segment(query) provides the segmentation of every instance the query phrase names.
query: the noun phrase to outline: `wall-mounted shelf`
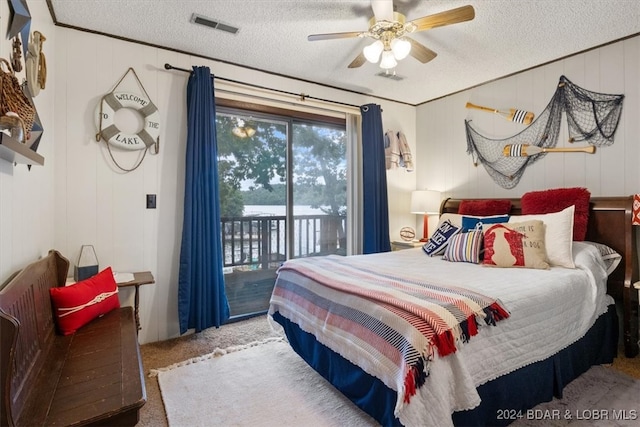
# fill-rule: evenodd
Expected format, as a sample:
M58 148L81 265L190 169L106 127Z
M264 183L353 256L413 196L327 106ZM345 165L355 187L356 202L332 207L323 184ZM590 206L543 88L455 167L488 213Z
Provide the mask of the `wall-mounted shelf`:
M15 163L31 165L44 165L44 157L32 150L26 145L1 132L0 133L0 158L4 159L10 162Z

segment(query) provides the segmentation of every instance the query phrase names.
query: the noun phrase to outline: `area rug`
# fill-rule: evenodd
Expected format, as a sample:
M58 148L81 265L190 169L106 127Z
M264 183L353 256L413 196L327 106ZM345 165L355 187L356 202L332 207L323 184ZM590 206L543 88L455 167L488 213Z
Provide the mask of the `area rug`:
M274 426L336 427L351 426L379 426L377 422L358 408L305 363L282 337L278 337L222 349L217 349L211 354L191 359L161 369L151 370L151 376L157 376L170 427L201 426ZM640 410L637 398L640 394L640 381L607 367L595 366L564 388L563 399L541 404L529 412L514 418L513 426L588 426L595 421L617 426L640 426Z
M231 347L223 350L219 349L208 355L192 359L164 368L151 371L151 375L157 375L162 397L166 410L169 426L175 427L198 426L299 426L312 427L375 426L380 425L353 404L306 364L291 348L283 338L271 338L242 346Z

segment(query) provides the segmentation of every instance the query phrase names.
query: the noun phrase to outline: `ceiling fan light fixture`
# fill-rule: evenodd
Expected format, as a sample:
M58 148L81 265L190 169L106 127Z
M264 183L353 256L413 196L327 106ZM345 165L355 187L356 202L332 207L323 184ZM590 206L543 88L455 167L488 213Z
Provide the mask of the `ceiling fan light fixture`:
M256 130L250 127L234 127L232 130L232 134L239 138L244 138L251 137L256 134Z
M384 47L383 42L379 40L377 40L369 46L364 47L363 52L364 55L367 60L372 63L377 63L383 51Z
M400 38L396 38L391 41L390 46L394 56L397 61L401 60L405 58L409 55L412 46L410 42L404 39Z
M387 50L383 52L382 53L380 63L380 68L387 69L391 69L396 67L397 66L397 62L392 51L391 50Z
M244 120L238 119L236 126L232 130L232 134L239 138L245 138L254 136L256 132L254 128L245 124Z

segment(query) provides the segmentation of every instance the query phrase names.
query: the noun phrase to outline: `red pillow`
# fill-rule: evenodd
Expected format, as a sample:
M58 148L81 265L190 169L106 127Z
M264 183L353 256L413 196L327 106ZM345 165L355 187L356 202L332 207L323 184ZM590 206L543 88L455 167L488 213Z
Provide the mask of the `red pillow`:
M511 210L511 201L506 199L488 199L484 200L461 200L458 210L458 214L480 216L487 216L509 214Z
M585 188L575 187L573 188L561 188L529 192L524 194L521 199L521 211L523 215L536 214L544 214L558 212L572 205L575 206L574 216L573 241L584 241L586 237L589 213L589 208L590 192Z
M65 287L49 288L55 317L59 332L63 335L73 334L78 329L94 319L120 307L118 296L118 289L111 268L107 268L90 278Z

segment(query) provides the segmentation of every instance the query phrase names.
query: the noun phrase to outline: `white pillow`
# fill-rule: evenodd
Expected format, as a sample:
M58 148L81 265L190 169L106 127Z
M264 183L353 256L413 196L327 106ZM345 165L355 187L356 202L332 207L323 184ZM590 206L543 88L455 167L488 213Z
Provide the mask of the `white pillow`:
M544 214L539 214L512 216L509 219L508 223L520 222L534 220L542 220L545 225L545 241L547 253L547 257L551 266L557 266L569 268L575 268L572 251L574 213L575 207L573 205L559 212Z
M435 228L441 227L440 226L444 221L449 220L451 224L459 228L461 227L462 223L462 219L463 215L459 214L449 213L443 213L439 218L438 227Z

